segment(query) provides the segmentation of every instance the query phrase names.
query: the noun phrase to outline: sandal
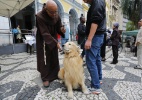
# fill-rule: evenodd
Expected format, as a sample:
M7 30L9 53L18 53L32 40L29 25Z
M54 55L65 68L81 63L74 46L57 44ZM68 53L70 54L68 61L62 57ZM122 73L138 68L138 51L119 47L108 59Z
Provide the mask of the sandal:
M94 94L98 95L103 91L100 89L91 88L88 90L90 90L92 94Z
M92 94L94 94L98 95L102 92L99 92L93 91Z

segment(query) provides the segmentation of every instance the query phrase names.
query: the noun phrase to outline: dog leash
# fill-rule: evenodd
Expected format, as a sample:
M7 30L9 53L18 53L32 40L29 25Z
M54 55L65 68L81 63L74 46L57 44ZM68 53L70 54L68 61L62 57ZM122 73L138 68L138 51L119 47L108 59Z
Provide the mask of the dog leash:
M86 40L86 36L81 43L79 45L81 46L84 42Z

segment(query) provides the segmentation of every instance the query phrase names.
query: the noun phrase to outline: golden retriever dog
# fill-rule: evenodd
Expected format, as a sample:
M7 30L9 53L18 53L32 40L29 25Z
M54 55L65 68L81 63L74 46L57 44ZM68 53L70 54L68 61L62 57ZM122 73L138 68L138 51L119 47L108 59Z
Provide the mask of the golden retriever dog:
M69 98L73 98L74 97L73 94L73 89L77 89L80 85L81 87L81 88L83 92L83 93L87 94L89 93L87 88L85 84L85 79L84 75L83 62L82 57L81 59L80 54L78 46L73 42L67 42L64 46L64 51L65 53L63 61L63 66L60 70L58 74L58 77L64 81L68 91L68 96Z

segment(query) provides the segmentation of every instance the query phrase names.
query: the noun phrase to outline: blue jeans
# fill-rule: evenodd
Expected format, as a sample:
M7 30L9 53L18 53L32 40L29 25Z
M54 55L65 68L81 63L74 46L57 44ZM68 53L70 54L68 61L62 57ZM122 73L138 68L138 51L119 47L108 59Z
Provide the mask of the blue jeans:
M92 40L92 44L90 49L88 50L86 50L86 61L87 67L91 77L91 87L96 89L100 89L100 81L98 80L102 80L102 66L100 52L101 47L103 43L104 34L100 34L102 35L95 35Z

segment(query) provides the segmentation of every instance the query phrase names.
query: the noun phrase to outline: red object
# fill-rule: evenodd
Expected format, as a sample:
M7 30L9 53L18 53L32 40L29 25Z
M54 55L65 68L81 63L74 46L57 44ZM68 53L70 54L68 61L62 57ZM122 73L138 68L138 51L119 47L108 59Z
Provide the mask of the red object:
M61 37L58 33L57 35L57 39L60 39Z
M76 40L78 40L78 34L76 34Z

